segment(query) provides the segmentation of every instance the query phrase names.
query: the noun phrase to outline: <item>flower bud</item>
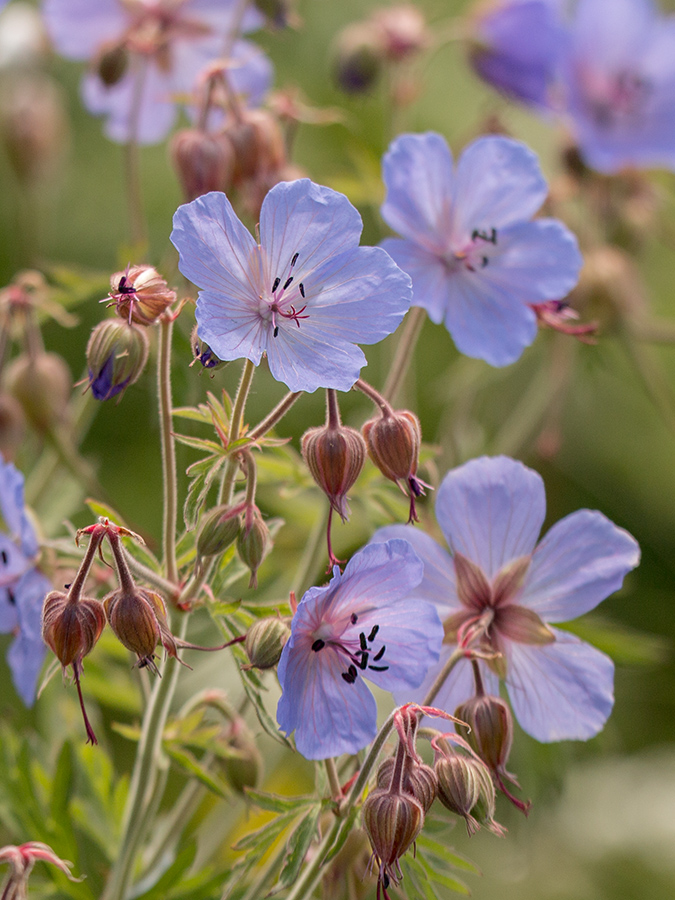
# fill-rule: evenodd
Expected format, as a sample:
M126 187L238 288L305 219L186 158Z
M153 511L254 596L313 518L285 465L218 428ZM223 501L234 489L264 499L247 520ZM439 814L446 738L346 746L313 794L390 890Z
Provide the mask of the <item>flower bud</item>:
M469 836L478 830L478 823L471 813L481 797L482 782L480 772L481 764L473 759L453 753L449 755L441 755L436 759L435 766L438 788L438 798L443 805L451 811L465 819Z
M270 532L259 511L254 509L250 524L241 528L237 537L237 548L240 558L251 572L249 587L253 588L257 587L257 570L272 546Z
M395 62L400 62L421 51L429 42L429 38L424 17L418 8L412 5L403 4L396 6L375 10L372 19L381 32L381 40L386 59Z
M363 467L366 454L366 445L357 430L338 424L309 429L303 436L301 446L303 457L315 481L327 496L333 509L345 520L349 513L346 495L357 479Z
M224 135L211 134L198 129L185 129L175 134L171 141L169 151L171 161L182 187L187 202L211 191L228 192L231 187L235 163L235 154L231 141Z
M12 461L23 442L26 428L26 420L20 402L13 396L4 390L0 390L0 453L6 462Z
M290 629L287 621L279 617L269 617L257 621L248 629L244 647L252 668L267 669L274 667L279 661L284 646L290 635Z
M222 554L236 539L240 530L240 518L238 514L227 516L231 509L225 505L219 505L203 517L199 534L197 538L196 547L197 557L206 558Z
M129 266L125 271L115 273L111 278L111 290L109 294L118 316L130 325L134 324L148 326L154 323L160 315L176 301L176 292L169 289L166 282L153 267L145 265Z
M84 657L92 650L99 638L106 621L103 606L98 600L91 598L81 598L75 601L71 600L68 594L60 591L52 591L44 599L42 614L42 635L43 639L60 661L63 667L80 663Z
M148 339L144 330L116 319L109 319L96 326L92 332L88 343L86 352L90 386L94 397L98 400L107 400L121 393L140 376L148 357Z
M55 424L64 418L70 394L72 383L70 371L64 359L59 354L48 352L41 352L32 357L28 354L22 354L11 361L6 370L5 381L7 389L20 404L27 419L34 428L41 432L49 431Z
M470 730L466 735L466 739L469 744L486 764L491 771L504 773L513 740L513 724L511 712L505 701L498 697L490 695L478 694L459 706L455 712L455 716L470 725Z
M107 619L118 640L128 649L138 655L138 666L142 668L146 666L155 672L154 651L163 635L160 621L165 622L166 611L162 599L152 591L136 588L132 590L118 589L108 594L103 603Z
M363 825L367 832L374 852L380 861L381 872L392 878L392 867L409 848L421 832L424 822L424 813L422 805L412 795L405 793L392 793L388 790L376 789L364 801L362 812Z
M423 494L425 485L416 477L421 439L421 430L419 421L412 411L403 410L390 412L384 411L364 424L362 430L369 456L383 475L398 484L410 498L410 521L416 520L415 498Z
M370 22L357 22L344 29L338 39L333 68L334 79L338 87L347 94L355 94L368 92L375 86L381 74L384 60L384 54L378 29Z
M127 73L129 64L129 51L125 43L112 42L102 45L94 62L94 68L100 80L106 88L112 87L120 82Z
M421 804L425 814L429 811L437 794L437 779L434 771L430 766L416 761L409 757L406 761L402 782L402 789L416 798ZM378 768L376 779L378 789L389 789L391 785L391 780L396 761L394 757L390 757L382 762Z
M238 183L245 179L257 178L282 166L286 158L284 140L278 121L271 113L263 110L243 110L241 121L234 122L227 127L225 134L232 144L234 151L234 182Z
M217 369L226 365L226 362L219 359L208 345L198 337L198 325L195 324L191 333L190 342L194 358L192 364L198 360L204 368L211 369Z

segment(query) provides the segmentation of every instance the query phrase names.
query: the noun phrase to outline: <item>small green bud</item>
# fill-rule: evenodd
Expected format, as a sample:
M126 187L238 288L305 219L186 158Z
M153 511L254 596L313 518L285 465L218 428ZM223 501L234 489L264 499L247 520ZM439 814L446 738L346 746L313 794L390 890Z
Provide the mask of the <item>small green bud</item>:
M64 418L72 386L71 373L64 359L56 353L41 352L32 357L28 354L22 354L11 361L6 370L5 381L7 389L20 404L27 419L34 428L41 432L49 431L55 424Z
M262 669L268 669L274 667L279 661L284 646L290 635L290 629L287 621L279 617L271 617L258 620L247 631L245 643L245 650L250 662L251 667Z
M108 319L95 327L90 337L86 351L89 380L93 396L98 400L107 400L121 393L138 379L147 361L148 353L148 339L144 330L119 319Z
M259 511L254 509L249 527L244 526L240 529L237 539L237 549L241 559L251 572L249 587L253 588L257 587L257 570L272 546L270 532Z
M213 509L203 517L196 545L197 556L201 558L208 558L222 553L237 539L241 526L239 514L228 516L230 508L224 504Z

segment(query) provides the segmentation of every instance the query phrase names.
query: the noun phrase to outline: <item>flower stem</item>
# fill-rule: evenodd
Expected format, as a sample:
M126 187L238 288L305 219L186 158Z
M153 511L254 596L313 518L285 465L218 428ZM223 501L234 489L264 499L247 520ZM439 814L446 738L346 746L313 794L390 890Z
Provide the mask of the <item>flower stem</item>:
M236 441L239 437L242 429L245 406L255 370L255 366L248 358L244 364L233 407L228 438L229 443ZM218 500L219 504L224 503L228 505L231 501L235 478L239 463L238 454L233 454L228 459L226 464Z
M146 823L145 812L152 801L161 759L161 745L164 728L177 683L180 666L168 659L163 669L162 677L156 680L143 720L143 724L124 814L120 851L112 870L101 900L125 900L133 874L133 864L140 849L140 840ZM184 639L187 628L188 615L183 615L181 620L177 637Z
M268 432L279 422L301 395L304 392L289 392L271 412L249 433L249 437L253 440L263 437Z
M385 397L363 379L359 378L353 386L369 397L375 405L379 407L383 415L387 416L393 414L393 409Z
M332 798L336 800L340 799L342 795L342 791L335 761L333 758L329 758L324 761Z
M393 361L382 393L388 400L393 401L403 381L412 358L414 350L425 320L425 310L420 307L413 307L409 312L402 330L401 336L397 345Z
M171 356L173 321L171 316L162 316L160 320L160 337L157 370L163 485L163 521L162 540L164 569L167 579L174 584L178 582L178 572L176 556L177 484L175 445L172 429Z
M441 688L449 675L456 665L465 655L465 650L458 647L450 656L422 702L421 706L431 706Z

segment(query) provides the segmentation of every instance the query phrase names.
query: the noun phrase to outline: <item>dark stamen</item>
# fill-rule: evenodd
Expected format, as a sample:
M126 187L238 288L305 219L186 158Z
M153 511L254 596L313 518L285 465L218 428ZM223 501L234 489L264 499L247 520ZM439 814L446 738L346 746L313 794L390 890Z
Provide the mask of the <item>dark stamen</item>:
M361 655L361 659L359 663L359 669L364 670L367 668L369 655L367 651L362 651Z
M273 337L276 338L278 335L279 331L279 327L278 325L274 327L273 333Z
M494 227L490 229L489 235L486 231L482 231L477 229L473 230L471 237L472 241L476 241L478 239L497 245L497 231Z
M286 290L290 285L293 281L293 276L290 276L286 281L283 286L283 290Z
M357 624L358 618L358 616L354 613L352 613L351 616L350 621L351 619L351 624L353 625Z
M342 678L348 683L351 684L355 682L357 677L358 673L354 665L350 665L350 666L347 672L341 673Z
M302 282L300 282L298 286L303 299L305 298L305 293L304 286Z
M385 652L386 648L384 644L382 647L373 658L375 662L379 661L383 656Z
M292 258L291 263L291 268L294 267L296 263L299 256L299 254L297 251Z
M11 605L16 606L16 601L15 596L12 590L13 589L8 588L7 591L7 596L8 600Z
M390 668L387 666L374 666L370 665L368 668L373 671L379 672L383 672L388 670Z
M272 288L272 293L275 293L280 283L280 277L276 277Z
M374 640L379 630L379 625L374 625L368 637L368 642L372 643Z
M325 642L320 639L316 639L312 645L312 649L314 652L318 652L325 647Z
M6 551L7 550L2 549L2 551L0 551L0 557L4 565L8 565L8 555Z
M359 636L361 651L365 651L368 649L365 635L362 631Z

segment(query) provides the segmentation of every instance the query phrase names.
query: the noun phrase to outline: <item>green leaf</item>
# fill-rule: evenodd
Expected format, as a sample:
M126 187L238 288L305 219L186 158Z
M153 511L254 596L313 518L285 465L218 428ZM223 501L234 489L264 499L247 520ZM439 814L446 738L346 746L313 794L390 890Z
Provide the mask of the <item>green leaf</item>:
M426 873L414 857L409 854L400 861L401 868L407 881L408 894L411 886L423 900L438 900L428 880Z
M288 852L279 876L279 883L286 888L294 883L311 844L317 833L318 821L321 810L321 804L316 804L313 809L305 814L291 836L288 843Z
M224 787L214 778L209 773L203 765L190 753L176 745L165 742L164 749L171 759L175 763L187 773L198 780L211 791L221 798L226 799L228 795Z
M219 455L225 452L221 444L211 440L175 433L174 436L176 441L194 449L206 451L211 454Z
M297 811L293 811L278 816L255 831L249 833L242 838L233 845L232 849L236 851L243 851L249 849L254 848L256 852L256 858L261 858L273 844L278 837L297 816Z
M245 788L245 793L248 798L253 804L261 809L278 813L283 813L296 811L301 807L316 804L316 799L312 797L294 797L290 798L277 795L264 793L251 788Z
M206 412L199 408L193 407L174 407L172 410L172 416L189 420L201 422L210 422L211 418L208 412Z
M57 823L68 820L68 808L73 788L73 755L71 743L66 741L61 748L52 780L52 787L49 810L51 816Z
M130 530L123 517L115 508L103 502L89 498L84 501L93 514L98 517L108 518L114 523Z
M469 895L470 891L467 885L463 882L453 877L438 871L422 856L418 855L417 861L427 874L432 881L445 887L457 893Z
M426 833L422 833L417 839L417 848L423 852L427 850L448 865L469 872L480 875L480 870L474 863L459 855L442 843L431 838Z

